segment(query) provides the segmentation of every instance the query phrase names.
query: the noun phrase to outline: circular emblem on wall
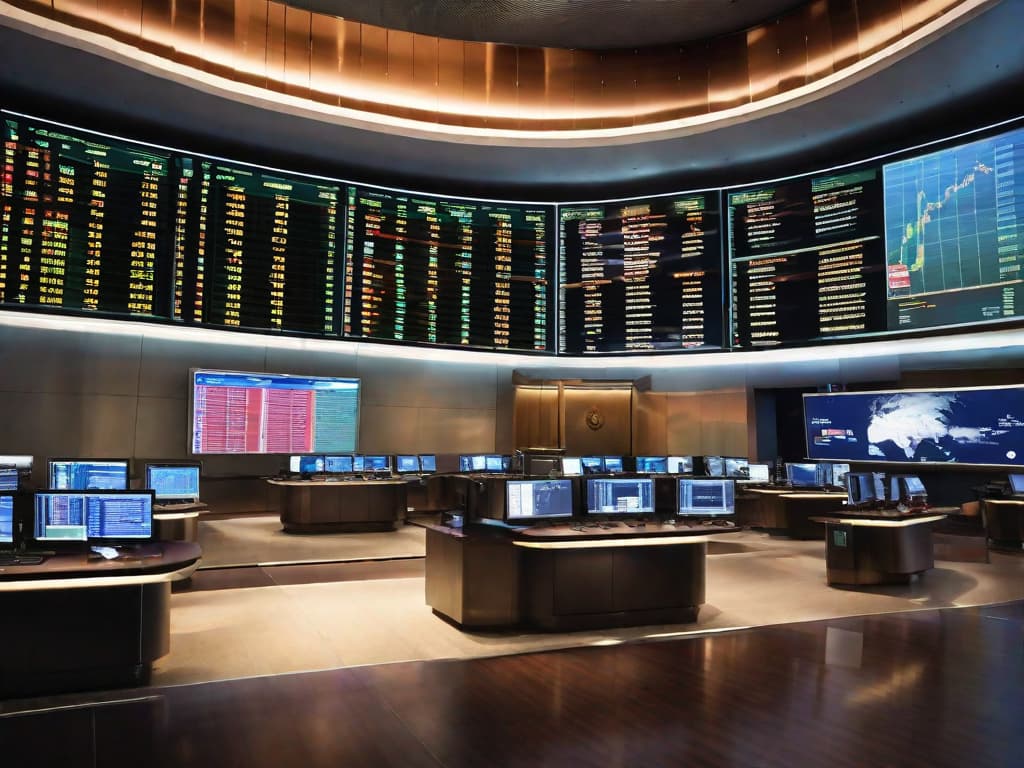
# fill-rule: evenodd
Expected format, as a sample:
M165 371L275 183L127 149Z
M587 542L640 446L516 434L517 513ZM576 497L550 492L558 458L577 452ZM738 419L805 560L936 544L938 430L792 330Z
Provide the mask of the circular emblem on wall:
M585 422L589 428L596 431L602 428L604 424L604 417L603 415L597 406L593 406L585 413Z

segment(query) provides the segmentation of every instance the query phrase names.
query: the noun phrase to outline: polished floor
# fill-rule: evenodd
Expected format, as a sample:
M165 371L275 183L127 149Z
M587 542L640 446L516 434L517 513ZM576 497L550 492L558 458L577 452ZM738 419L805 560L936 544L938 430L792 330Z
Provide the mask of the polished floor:
M709 545L706 600L696 623L563 633L501 632L463 632L434 615L425 603L422 559L201 571L194 578L193 589L172 595L171 654L157 662L153 678L155 685L168 685L406 661L462 659L613 643L801 621L950 606L965 606L1024 599L1024 557L1020 554L991 553L990 563L937 560L936 567L910 585L855 589L831 589L825 582L824 542L781 539L746 531Z
M122 766L310 766L445 768L733 766L852 768L882 766L1002 768L1024 763L1024 601L992 606L931 610L787 624L698 637L458 661L415 662L147 689L137 693L73 696L37 703L63 706L49 709L0 705L0 749L4 765L115 768Z

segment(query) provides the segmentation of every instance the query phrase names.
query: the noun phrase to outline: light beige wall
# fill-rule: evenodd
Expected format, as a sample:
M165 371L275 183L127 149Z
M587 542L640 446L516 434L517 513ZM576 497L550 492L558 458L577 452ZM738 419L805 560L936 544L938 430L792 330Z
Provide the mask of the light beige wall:
M690 392L638 392L634 412L634 454L671 455L709 454L713 455L750 456L749 441L751 432L748 425L753 423L753 414L748 414L748 395L746 389Z

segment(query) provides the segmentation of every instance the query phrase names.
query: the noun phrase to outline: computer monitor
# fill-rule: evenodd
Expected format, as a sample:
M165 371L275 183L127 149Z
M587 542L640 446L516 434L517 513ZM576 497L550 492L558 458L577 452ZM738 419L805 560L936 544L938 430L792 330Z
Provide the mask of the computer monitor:
M34 516L33 536L37 541L54 543L94 541L108 543L149 541L153 536L152 511L154 496L153 491L63 491L52 490L35 493Z
M12 494L6 493L0 493L0 549L7 545L7 548L14 544L14 498Z
M436 472L436 456L432 454L426 455L422 454L418 456L421 473L427 474Z
M20 478L20 473L18 468L12 465L8 466L0 465L0 492L5 491L14 491L18 490Z
M844 488L846 487L845 479L850 470L850 466L849 463L833 463L831 466L831 480L829 484L835 487Z
M1009 480L1010 489L1013 494L1024 494L1024 474L1011 474L1008 476Z
M623 457L619 456L607 456L603 458L603 470L607 473L622 473L624 469Z
M820 465L816 463L786 463L785 467L787 479L790 485L795 487L821 488L828 484L828 472L827 465Z
M726 457L724 460L724 475L729 478L734 478L745 479L749 477L749 460L745 458Z
M664 456L638 456L636 459L636 472L640 473L655 474L663 474L668 472L668 458Z
M128 486L128 459L50 459L49 464L49 488L55 490L125 490Z
M693 456L667 456L667 470L669 474L688 474L693 472Z
M748 464L748 478L751 482L766 483L770 482L770 469L769 464L759 463Z
M402 474L419 473L420 469L419 459L417 455L396 455L395 460L395 469L398 474Z
M602 457L596 456L586 456L580 458L583 474L598 474L604 471L604 463Z
M0 466L15 466L23 476L27 476L31 474L33 463L33 455L0 455Z
M570 519L573 515L572 481L564 479L545 479L543 480L509 480L506 484L506 522L513 523L531 522L541 519Z
M725 473L725 465L724 458L720 456L703 456L705 475L712 477L723 477Z
M587 480L587 514L610 514L625 515L654 514L654 481L650 478L592 478Z
M882 473L855 473L851 472L846 475L847 495L847 504L852 505L863 505L878 502L885 500L885 492L884 479Z
M351 474L354 470L354 464L352 455L324 455L323 471L327 474Z
M482 472L486 471L487 456L482 455L462 455L460 458L460 472Z
M923 483L918 476L910 475L891 475L889 478L889 489L888 500L894 502L898 502L916 497L923 497L927 496L927 492Z
M678 503L677 514L681 516L694 516L703 517L731 515L735 513L735 481L730 479L679 478L678 483Z
M315 474L325 472L325 457L322 455L292 455L289 460L289 472L296 474Z
M390 471L391 466L390 461L390 457L386 455L364 455L362 458L362 472L385 472Z
M491 473L501 473L507 469L507 465L505 464L501 455L487 455L484 457L485 461L484 471Z
M561 471L564 476L577 476L583 474L583 469L580 457L561 457Z
M155 501L177 501L186 502L199 500L200 466L197 462L192 464L147 464L145 468L145 488L153 490Z

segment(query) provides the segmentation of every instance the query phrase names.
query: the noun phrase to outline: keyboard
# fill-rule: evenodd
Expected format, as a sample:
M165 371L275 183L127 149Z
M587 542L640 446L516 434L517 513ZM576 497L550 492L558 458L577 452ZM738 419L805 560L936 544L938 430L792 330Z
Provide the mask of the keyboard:
M185 501L186 502L164 503L158 503L153 506L154 513L186 511L194 509L205 509L207 505L201 502Z
M0 554L0 566L23 565L38 565L44 562L45 557L40 555L20 554Z

